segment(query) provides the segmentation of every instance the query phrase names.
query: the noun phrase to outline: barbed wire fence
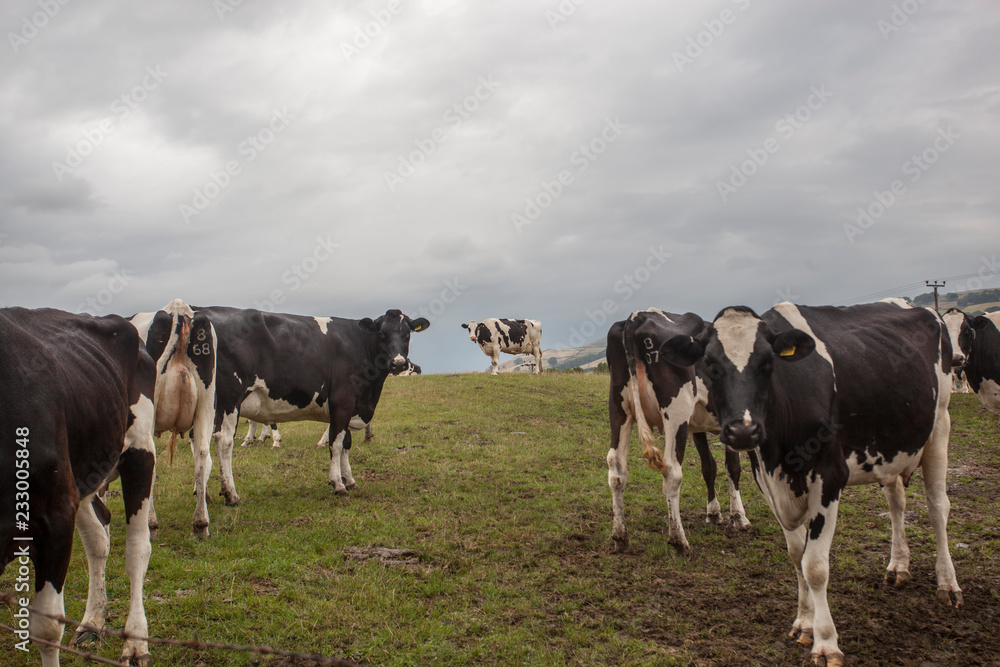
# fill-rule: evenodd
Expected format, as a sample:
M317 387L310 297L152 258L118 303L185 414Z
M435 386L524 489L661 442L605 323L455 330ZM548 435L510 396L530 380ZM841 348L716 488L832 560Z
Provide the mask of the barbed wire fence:
M275 649L265 645L257 646L239 645L199 640L196 634L194 639L188 640L137 636L122 630L94 627L63 616L49 614L29 607L29 611L64 624L72 625L83 631L97 634L103 637L107 636L120 638L124 641L131 639L154 644L180 647L195 651L208 649L223 651L248 653L255 657L267 655L315 662L320 667L365 667L364 665L346 659L325 656L317 653L305 653ZM86 661L121 667L130 667L130 664L106 658L66 645L30 636L29 639L36 644L54 647L80 657ZM0 593L0 602L8 606L13 606L14 596L8 592ZM0 623L0 630L15 633L15 628Z

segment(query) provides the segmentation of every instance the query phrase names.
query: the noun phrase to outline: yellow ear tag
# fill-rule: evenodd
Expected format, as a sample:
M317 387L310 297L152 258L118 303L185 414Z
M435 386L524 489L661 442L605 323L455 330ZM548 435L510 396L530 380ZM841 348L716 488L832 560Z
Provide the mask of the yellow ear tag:
M413 329L416 332L420 331L424 327L421 325L419 325Z
M794 355L797 348L793 345L782 350L778 355L782 357L786 357Z

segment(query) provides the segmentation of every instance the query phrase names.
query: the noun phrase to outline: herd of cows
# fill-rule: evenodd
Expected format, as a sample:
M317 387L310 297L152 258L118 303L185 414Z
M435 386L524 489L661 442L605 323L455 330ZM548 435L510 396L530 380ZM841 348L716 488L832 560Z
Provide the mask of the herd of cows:
M164 432L189 435L195 463L195 534L209 535L207 492L213 440L218 454L222 494L229 505L240 503L232 472L232 451L239 416L267 425L307 419L330 424L322 441L330 452L329 482L338 495L356 487L349 461L352 433L369 427L388 374L420 373L408 358L410 334L426 329L430 322L390 309L374 320L300 316L221 307L192 307L176 299L159 311L124 318L75 315L52 309L0 308L0 475L0 563L35 563L35 595L28 625L31 635L54 645L38 644L44 667L58 666L63 594L75 524L86 552L90 576L84 624L101 629L109 612L104 577L110 515L98 491L120 478L126 516L126 568L132 588L122 659L135 665L150 663L142 589L150 555L150 527L157 527L152 494L155 471L155 437ZM682 457L689 432L696 442L709 492L708 520L723 522L713 486L717 468L705 434L717 434L726 447L731 522L742 529L749 525L739 496L740 452L747 452L756 483L782 527L798 580L798 610L790 633L828 665L844 664L826 595L830 551L841 491L850 484L880 483L889 505L893 539L886 580L899 585L909 579L909 551L904 533L905 487L920 466L937 544L938 599L959 607L963 598L948 548L946 484L950 393L959 370L987 408L1000 413L1000 313L971 317L953 308L944 315L897 300L848 307L809 307L783 303L760 315L745 307L725 308L710 323L693 314L677 315L650 308L611 326L608 337L610 448L607 459L613 510L612 545L618 551L628 547L624 502L631 431L636 425L645 460L662 474L669 515L668 541L682 552L689 552L679 510ZM541 324L535 320L490 319L461 325L490 358L495 375L499 352L533 354L536 374L542 371ZM73 643L88 638L78 629Z

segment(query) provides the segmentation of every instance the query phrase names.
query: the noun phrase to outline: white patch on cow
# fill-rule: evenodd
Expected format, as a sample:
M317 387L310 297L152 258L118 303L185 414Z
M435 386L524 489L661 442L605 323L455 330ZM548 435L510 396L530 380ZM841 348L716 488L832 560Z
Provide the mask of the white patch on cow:
M46 581L41 590L34 596L33 609L29 617L29 635L58 644L62 639L64 625L52 617L64 618L65 612L62 592L57 592L51 582ZM43 667L59 664L58 657L59 651L57 647L36 644L42 658Z
M405 358L401 355L398 354L394 357L393 362L396 363L400 363L405 362Z
M829 363L833 377L833 388L836 392L836 372L832 357L825 344L813 331L799 310L797 306L789 302L781 302L773 308L786 319L793 327L810 335L813 339L815 343L815 352Z
M743 424L746 426L750 426L752 423L752 418L750 413L748 409L746 409L743 416Z
M266 382L260 378L256 378L254 383L249 389L246 397L240 407L240 414L249 419L263 423L276 423L307 420L325 422L329 422L329 415L327 407L318 405L318 391L307 406L300 408L282 399L270 399Z
M957 311L947 313L942 317L946 326L954 355L962 354L959 344L959 336L962 325L965 319L964 313Z
M910 303L906 302L904 299L897 297L889 297L880 300L881 303L886 303L898 306L905 309L909 309L913 307Z
M890 461L886 461L881 453L872 457L862 452L860 462L857 455L853 453L847 459L849 474L848 486L873 483L886 484L893 479L900 476L908 478L915 470L920 463L922 451L912 454L899 453ZM873 466L871 471L864 470L864 465Z
M330 317L313 317L319 326L322 333L327 335L328 331L328 325L332 318Z
M364 429L367 425L367 423L357 415L356 415L351 418L349 425L349 429L356 431Z
M707 406L708 398L708 390L707 386L701 378L696 377L696 403L689 424L689 430L692 432L703 432L716 434L720 433L721 427L716 417L709 411Z
M983 379L980 384L980 388L978 394L980 401L987 410L994 413L1000 414L1000 384L993 380L987 379Z
M146 341L149 329L157 312L149 312L147 313L139 313L133 316L130 321L137 331L143 341Z
M726 310L714 323L717 335L725 355L734 365L738 372L742 372L748 363L756 342L759 319L751 313L733 310Z

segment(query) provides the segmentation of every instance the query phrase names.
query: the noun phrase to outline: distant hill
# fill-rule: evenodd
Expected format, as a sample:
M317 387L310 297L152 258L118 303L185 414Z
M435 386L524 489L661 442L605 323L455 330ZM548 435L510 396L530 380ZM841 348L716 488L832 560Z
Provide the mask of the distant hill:
M961 309L971 316L1000 310L1000 288L959 292L951 292L939 293L939 308L942 313L953 306ZM919 306L933 306L934 302L933 292L928 292L911 299L913 304Z
M578 367L584 367L586 371L605 360L606 350L605 352L606 343L605 339L599 339L577 348L563 349L547 349L543 351L543 370L567 370ZM530 355L519 355L499 364L498 369L502 372L530 372L535 359Z

